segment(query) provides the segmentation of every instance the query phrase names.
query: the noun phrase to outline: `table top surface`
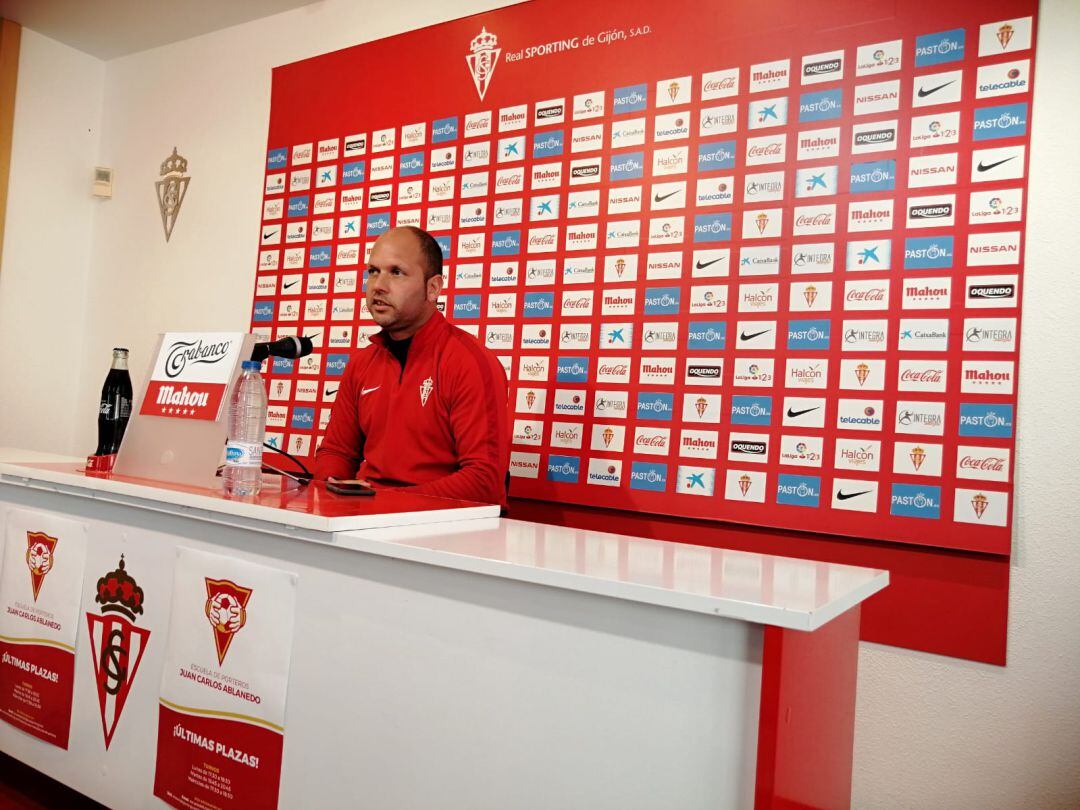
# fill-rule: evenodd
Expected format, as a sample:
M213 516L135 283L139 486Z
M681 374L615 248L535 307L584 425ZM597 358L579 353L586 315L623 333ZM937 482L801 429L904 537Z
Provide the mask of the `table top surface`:
M229 500L217 491L121 478L92 478L79 471L77 461L35 454L21 456L37 460L10 464L13 453L0 448L0 482L191 516L191 506L215 516L253 517L267 524L297 525L298 520L331 521L352 510L363 526L329 532L319 540L339 548L489 576L797 630L814 630L888 586L888 571L694 545L691 533L684 544L499 518L498 508L385 491L373 498L336 496L319 487L287 493L262 493L255 502Z
M413 494L389 488L379 490L375 496L344 496L328 492L321 481L293 489L264 489L258 496L241 498L227 496L220 488L202 487L119 475L86 472L84 462L68 460L9 460L14 454L9 451L0 456L0 480L58 486L80 490L93 497L114 497L126 500L150 499L158 503L200 510L224 516L241 517L303 529L326 532L405 525L453 519L464 520L499 516L499 506Z
M499 577L798 630L814 630L888 586L888 571L697 545L657 540L508 519L500 519L348 532L336 535L335 544L360 551Z

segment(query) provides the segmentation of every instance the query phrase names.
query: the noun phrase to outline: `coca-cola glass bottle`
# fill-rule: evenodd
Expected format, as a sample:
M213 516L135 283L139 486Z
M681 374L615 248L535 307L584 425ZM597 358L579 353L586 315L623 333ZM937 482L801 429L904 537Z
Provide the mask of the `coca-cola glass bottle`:
M128 370L128 350L124 348L114 348L112 364L102 389L98 419L99 440L95 455L102 456L112 455L118 452L130 415L132 398L132 385Z

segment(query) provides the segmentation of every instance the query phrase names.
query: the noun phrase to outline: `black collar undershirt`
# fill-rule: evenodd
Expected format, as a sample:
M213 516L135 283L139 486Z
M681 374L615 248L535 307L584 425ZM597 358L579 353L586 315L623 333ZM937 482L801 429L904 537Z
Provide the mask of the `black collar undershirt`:
M386 334L384 344L388 351L396 358L403 369L405 365L412 338L413 337L406 338L402 340L393 340Z

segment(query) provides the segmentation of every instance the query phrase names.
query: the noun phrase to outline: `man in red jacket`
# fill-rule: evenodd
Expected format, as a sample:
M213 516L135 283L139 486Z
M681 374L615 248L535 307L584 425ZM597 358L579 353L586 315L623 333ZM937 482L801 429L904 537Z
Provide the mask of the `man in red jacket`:
M367 271L366 302L375 322L382 327L366 348L353 354L346 368L324 438L316 453L315 478L350 479L358 476L375 484L402 486L414 493L505 505L509 449L506 375L496 356L473 336L448 323L435 306L442 288L442 254L438 244L427 232L410 226L390 230L378 238L372 250Z

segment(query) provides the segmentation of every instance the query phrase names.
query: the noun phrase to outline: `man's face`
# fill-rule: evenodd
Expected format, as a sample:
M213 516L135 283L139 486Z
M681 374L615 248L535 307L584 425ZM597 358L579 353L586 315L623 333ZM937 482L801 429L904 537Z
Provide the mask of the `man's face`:
M413 233L394 228L378 238L372 250L367 271L366 301L374 321L388 332L394 340L409 337L425 323L434 310L443 283L440 275L424 281L425 267L419 242Z

